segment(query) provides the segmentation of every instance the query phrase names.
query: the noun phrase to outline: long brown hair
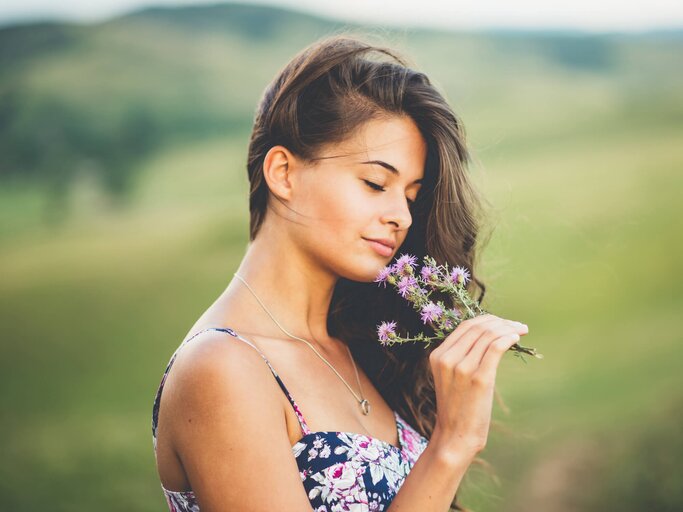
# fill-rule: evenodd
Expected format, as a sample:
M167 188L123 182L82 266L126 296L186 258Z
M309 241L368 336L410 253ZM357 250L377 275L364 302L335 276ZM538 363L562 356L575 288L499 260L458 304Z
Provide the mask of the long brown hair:
M464 125L426 75L409 67L406 59L393 50L358 36L339 34L321 39L298 53L278 74L265 90L257 109L248 151L247 167L250 184L250 241L255 238L266 214L269 190L263 175L263 162L268 149L280 144L305 161L314 161L325 144L343 142L363 123L381 116L409 116L417 125L427 144L427 154L423 184L412 210L413 222L397 254L410 253L421 261L424 255L432 255L438 264L461 265L470 270L469 292L481 302L486 286L476 277L476 252L484 201L472 184L467 172L470 156L466 146ZM377 341L376 325L383 320L396 320L399 332L417 333L425 328L414 310L394 292L377 285L340 278L335 287L328 315L328 332L348 344L356 359L388 404L425 437L431 438L436 418L435 390L428 359L429 352L424 345L408 344L383 347ZM451 506L454 510L466 510L457 505L457 495Z

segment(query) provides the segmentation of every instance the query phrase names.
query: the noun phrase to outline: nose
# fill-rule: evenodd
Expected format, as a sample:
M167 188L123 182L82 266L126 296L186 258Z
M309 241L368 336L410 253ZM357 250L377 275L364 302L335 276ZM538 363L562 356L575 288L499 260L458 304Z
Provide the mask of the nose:
M391 210L384 214L381 219L382 223L393 223L398 229L407 230L412 223L412 217L407 200L405 199L400 200L398 205L393 201Z

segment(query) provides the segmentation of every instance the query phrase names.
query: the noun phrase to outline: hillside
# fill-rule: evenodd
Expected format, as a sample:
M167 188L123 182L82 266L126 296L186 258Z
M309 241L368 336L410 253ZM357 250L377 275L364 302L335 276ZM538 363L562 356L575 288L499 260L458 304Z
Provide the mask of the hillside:
M216 4L207 6L147 8L101 23L85 25L50 23L6 27L0 30L0 122L0 180L32 180L57 193L67 193L71 183L84 173L95 174L109 193L121 196L127 194L141 161L168 144L211 136L229 136L248 132L258 96L280 66L305 45L333 31L363 29L293 11L270 7L235 4ZM543 89L565 90L574 83L578 97L584 94L581 87L603 88L610 102L627 102L648 111L651 91L668 106L653 113L680 119L680 108L671 113L682 81L678 60L683 42L676 34L590 36L571 33L455 33L408 29L380 31L386 39L417 57L416 65L439 72L435 78L457 104L478 114L500 106L502 92L512 98L531 88ZM546 115L553 105L540 105L544 110L537 115ZM538 141L536 132L528 137Z

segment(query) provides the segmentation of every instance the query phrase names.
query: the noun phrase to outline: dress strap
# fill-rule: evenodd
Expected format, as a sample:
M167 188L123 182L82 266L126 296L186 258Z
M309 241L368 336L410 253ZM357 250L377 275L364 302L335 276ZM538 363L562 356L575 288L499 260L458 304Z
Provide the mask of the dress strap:
M154 441L156 438L156 433L158 421L158 415L161 393L169 371L176 358L177 354L182 347L198 335L206 331L213 330L224 332L246 343L256 350L261 356L269 367L280 387L287 397L293 408L299 422L303 434L306 435L311 432L298 406L287 389L279 375L265 356L255 344L239 335L234 330L229 328L210 327L199 331L182 342L173 355L165 370L155 398L153 409L152 429Z
M225 331L243 341L253 347L261 356L269 367L280 387L290 402L293 408L298 420L304 436L311 432L298 405L293 398L277 372L273 367L264 354L251 342L241 336L231 329L226 328ZM221 328L215 328L218 330L225 330Z

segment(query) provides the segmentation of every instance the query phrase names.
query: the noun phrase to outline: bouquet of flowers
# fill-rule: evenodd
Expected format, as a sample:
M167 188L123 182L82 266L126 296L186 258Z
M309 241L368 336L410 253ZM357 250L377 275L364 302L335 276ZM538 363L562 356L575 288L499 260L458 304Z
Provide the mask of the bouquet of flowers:
M469 271L463 267L457 266L449 270L447 265L439 266L431 256L424 256L424 265L418 273L416 269L416 257L409 254L402 254L395 263L382 269L374 281L385 288L387 283L394 286L400 295L411 303L414 309L420 313L422 322L432 328L435 336L428 336L421 332L413 337L401 337L395 331L396 321L384 322L377 326L378 340L384 347L412 341L426 343L425 349L435 340L442 340L464 320L488 313L476 301L469 297L465 286L469 279ZM510 349L518 356L525 354L541 359L544 357L534 349L515 344ZM451 303L447 304L442 300L432 300L432 294L444 297Z

